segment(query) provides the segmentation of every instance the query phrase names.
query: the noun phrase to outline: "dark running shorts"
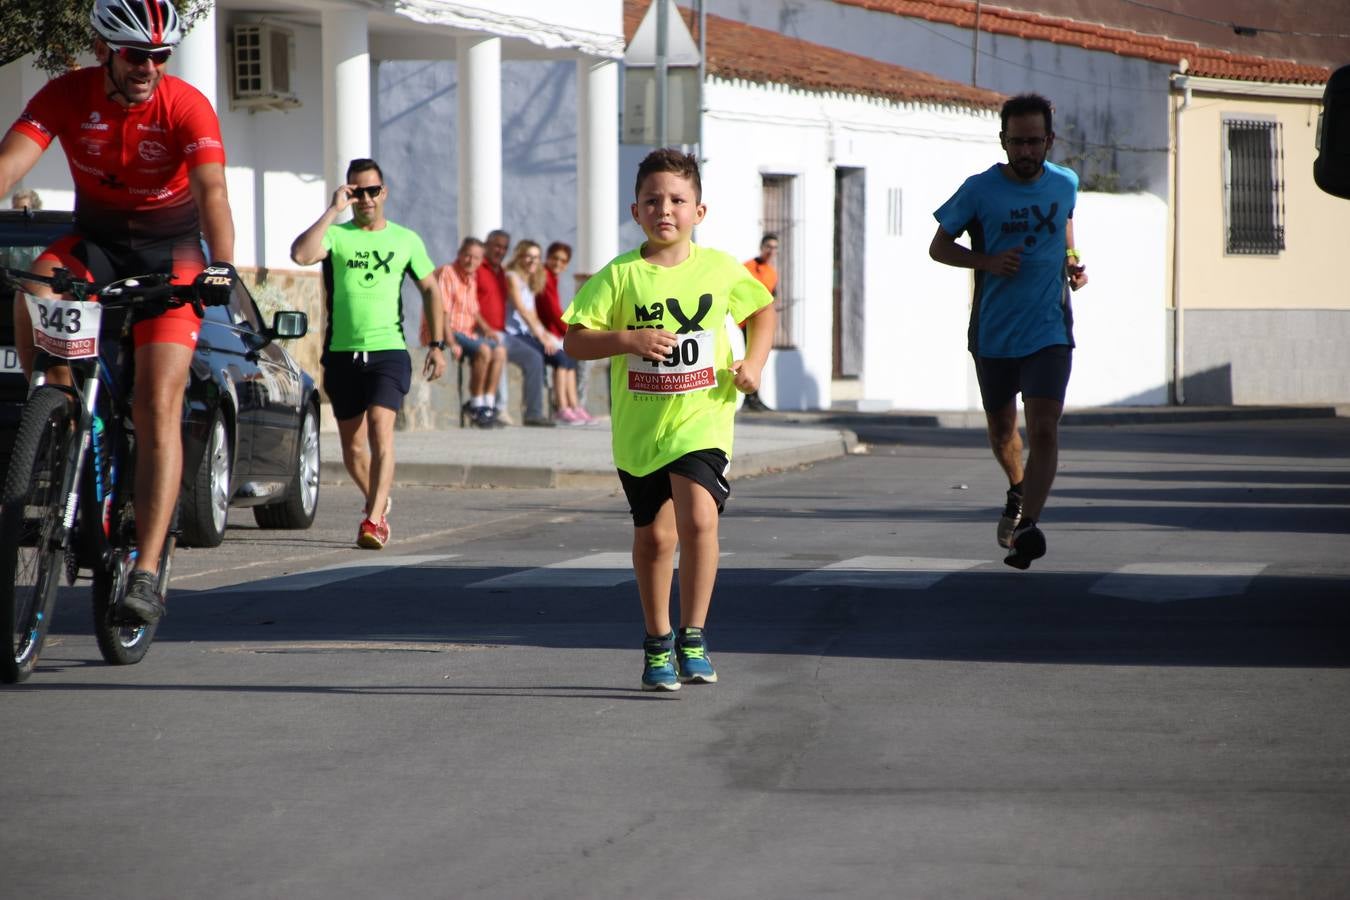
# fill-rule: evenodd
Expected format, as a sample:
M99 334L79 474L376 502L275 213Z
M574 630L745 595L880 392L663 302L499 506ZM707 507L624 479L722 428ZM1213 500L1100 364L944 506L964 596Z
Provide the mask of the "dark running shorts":
M152 242L135 249L99 243L76 232L64 236L43 251L39 258L51 260L68 269L75 277L97 282L103 282L131 276L172 272L176 283L189 285L206 265L199 237L195 235ZM173 343L195 349L201 320L190 305L183 305L152 315L134 314L132 331L134 347L157 343ZM104 333L109 334L121 324L123 312L114 312L104 319Z
M359 416L372 406L379 406L398 411L411 385L411 358L407 350L394 350L361 352L325 350L321 360L323 371L323 388L329 399L336 419L345 420Z
M731 490L726 475L729 464L726 454L718 449L707 449L688 453L646 476L634 476L622 470L618 472L628 502L635 527L646 527L653 523L659 510L672 496L669 474L673 473L688 478L705 488L715 500L720 515L723 511Z
M1024 401L1029 398L1064 401L1072 364L1072 349L1067 345L1052 345L1025 357L1016 358L974 357L984 410L991 412L1004 408L1021 393Z

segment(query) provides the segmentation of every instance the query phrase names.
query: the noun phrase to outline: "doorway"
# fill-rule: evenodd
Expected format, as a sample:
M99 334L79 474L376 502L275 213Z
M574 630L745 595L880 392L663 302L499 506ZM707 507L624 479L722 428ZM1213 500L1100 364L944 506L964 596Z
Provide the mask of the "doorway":
M865 169L840 167L836 169L836 182L834 214L833 283L833 378L838 379L859 379L863 371L864 357L865 295L864 286L865 260Z

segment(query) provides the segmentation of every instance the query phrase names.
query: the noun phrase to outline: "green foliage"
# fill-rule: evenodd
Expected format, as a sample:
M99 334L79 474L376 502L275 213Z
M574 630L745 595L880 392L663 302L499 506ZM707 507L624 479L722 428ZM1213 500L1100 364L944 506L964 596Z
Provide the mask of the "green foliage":
M62 73L74 65L77 55L92 49L92 32L88 21L94 0L0 0L0 67L28 54L36 54L36 66L54 75ZM188 29L210 10L212 0L172 0Z

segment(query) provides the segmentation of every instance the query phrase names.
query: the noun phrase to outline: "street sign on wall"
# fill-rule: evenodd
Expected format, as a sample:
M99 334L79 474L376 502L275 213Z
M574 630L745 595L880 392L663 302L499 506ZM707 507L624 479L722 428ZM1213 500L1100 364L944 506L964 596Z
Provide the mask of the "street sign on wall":
M622 143L653 145L693 144L699 141L699 116L701 103L700 56L697 46L672 0L654 0L644 17L625 53L624 99L621 138ZM661 89L665 87L665 125L663 133L660 120ZM665 36L659 32L662 20L665 26Z

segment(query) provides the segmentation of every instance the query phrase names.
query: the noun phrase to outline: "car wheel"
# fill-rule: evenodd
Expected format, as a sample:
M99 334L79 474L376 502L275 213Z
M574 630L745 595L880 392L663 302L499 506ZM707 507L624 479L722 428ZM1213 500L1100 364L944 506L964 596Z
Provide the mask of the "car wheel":
M314 405L308 405L301 420L297 442L298 451L284 499L279 503L254 507L255 520L261 528L296 530L309 529L316 515L319 493L320 459L320 442L318 412Z
M223 410L216 409L211 422L206 449L194 476L184 487L180 504L181 543L198 547L216 547L222 543L226 527L231 496L232 458L229 435Z

